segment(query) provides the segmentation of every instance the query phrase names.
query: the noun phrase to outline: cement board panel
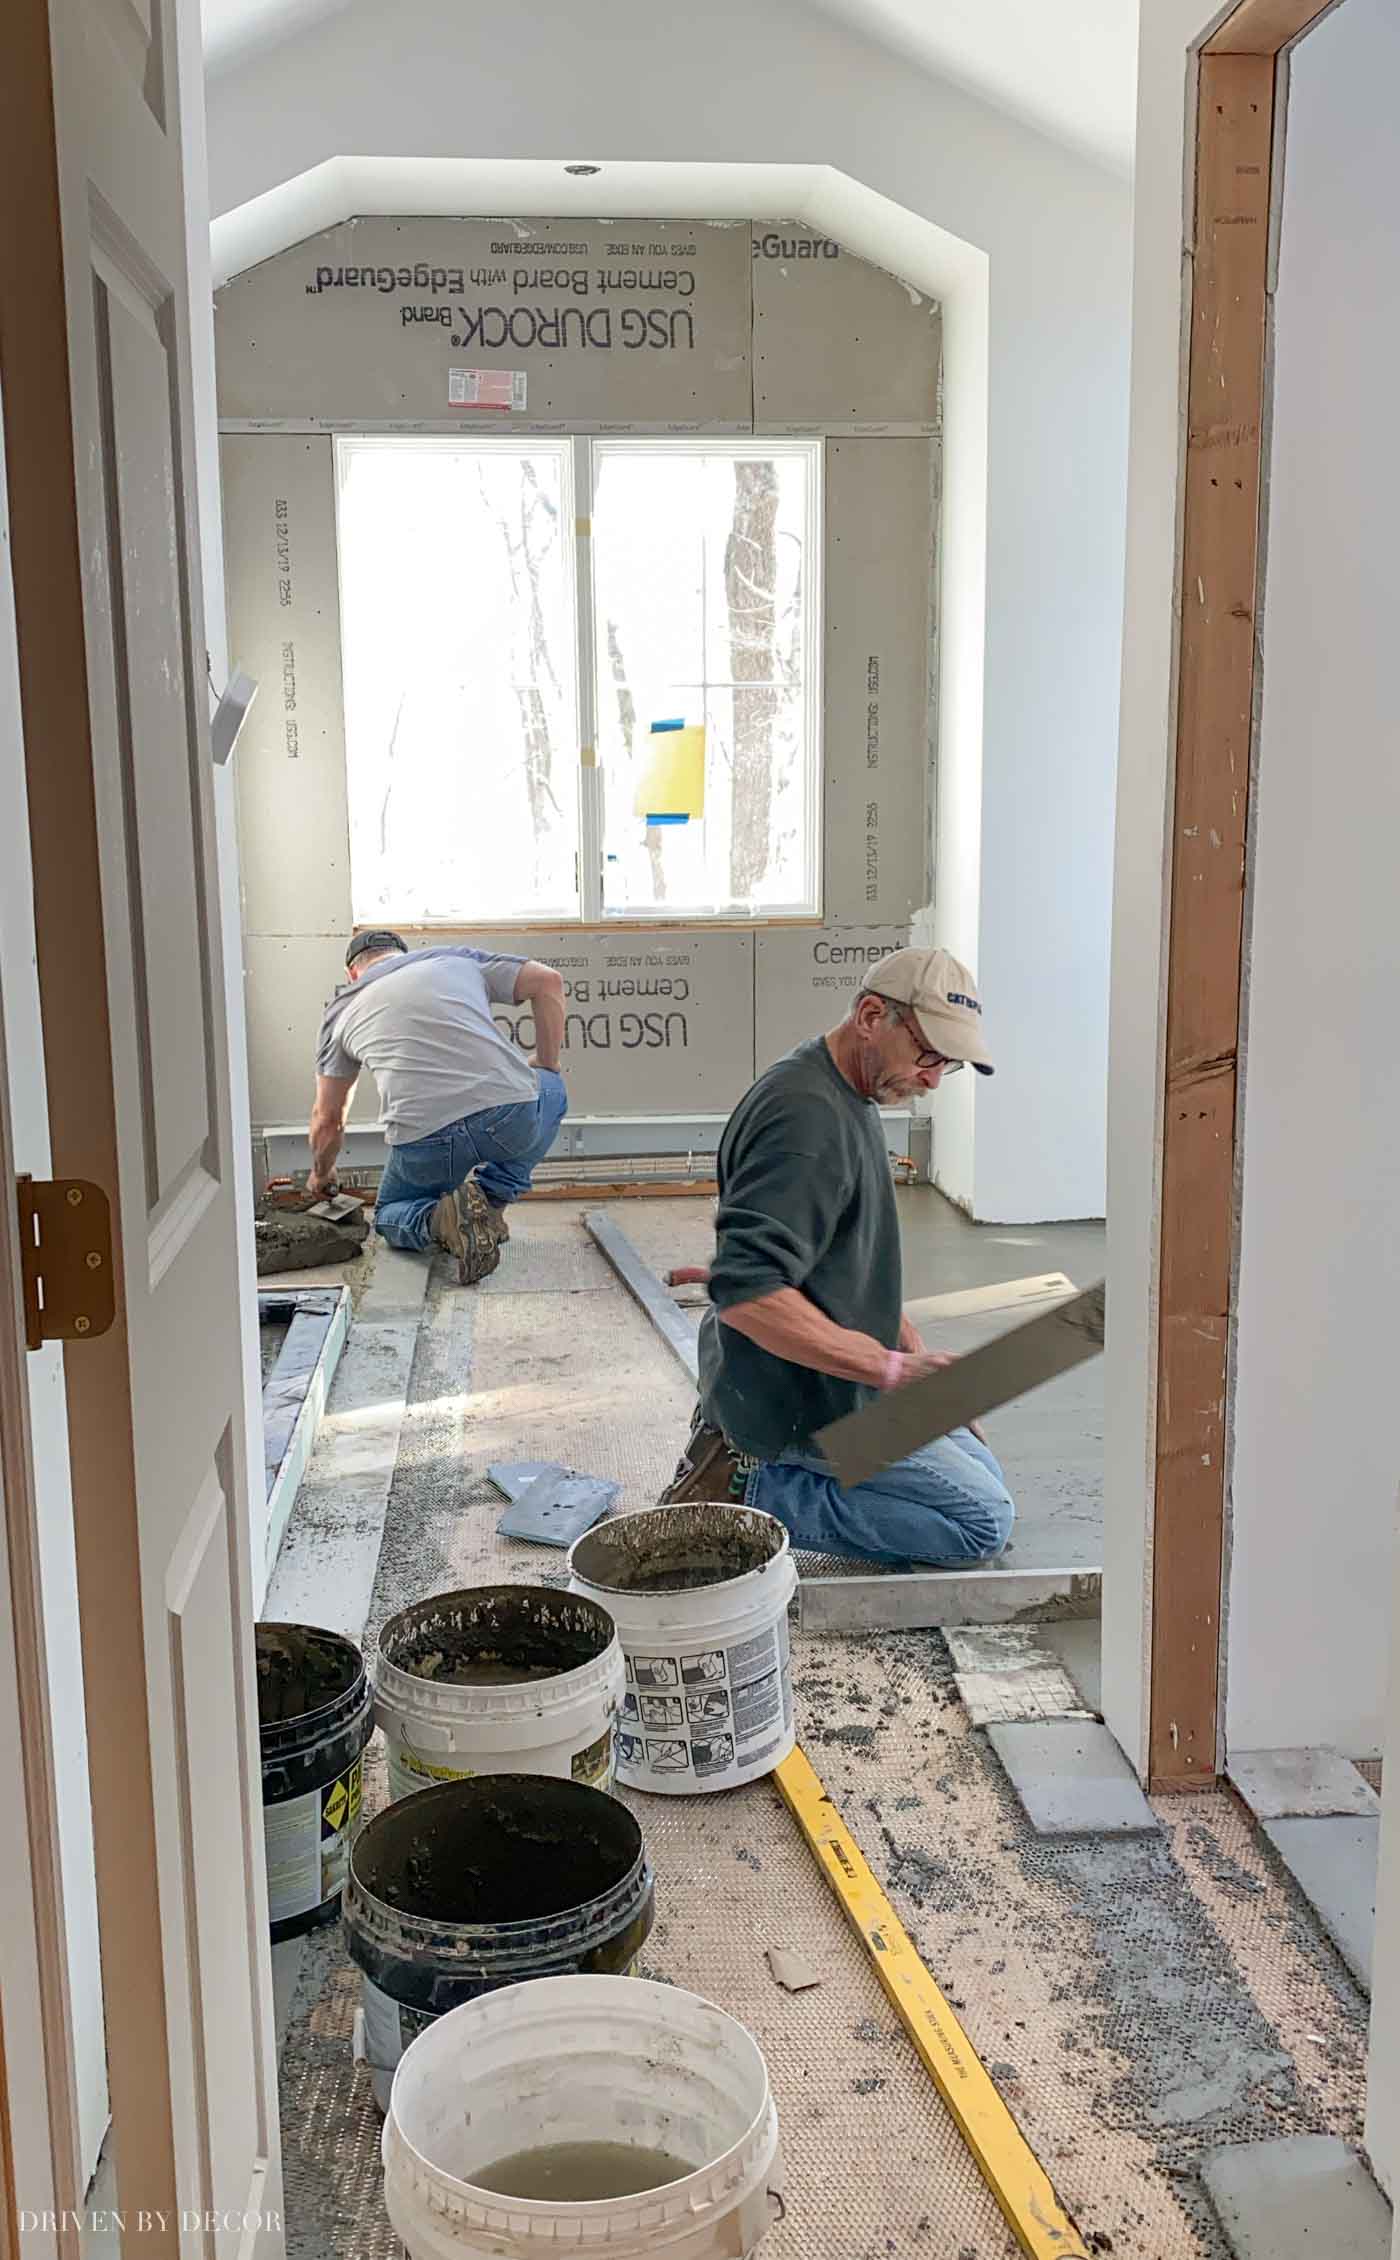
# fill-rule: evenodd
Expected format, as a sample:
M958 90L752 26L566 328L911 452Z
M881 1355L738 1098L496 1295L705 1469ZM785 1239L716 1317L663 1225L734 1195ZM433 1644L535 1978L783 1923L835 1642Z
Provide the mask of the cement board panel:
M869 966L908 941L907 927L887 926L795 932L768 931L756 936L755 995L755 1052L759 1071L804 1039L826 1031L842 1019Z
M941 322L939 306L909 286L802 225L756 223L752 229L754 412L757 423L765 428L901 427L930 432L939 429Z
M753 1077L753 937L733 933L687 936L540 933L460 936L445 932L435 938L555 963L567 983L567 1012L563 1066L573 1110L582 1113L656 1113L729 1110ZM313 1089L316 1039L324 1006L341 981L345 936L341 932L312 936L249 936L245 939L252 1110L255 1125L303 1120ZM529 1008L499 1008L496 1018L528 1051L534 1041ZM373 1123L379 1116L373 1078L363 1077L349 1119Z
M221 449L230 639L233 657L258 680L259 690L234 754L246 930L256 934L349 930L350 887L332 439L268 434L225 437Z
M561 429L752 427L750 226L740 222L366 218L347 221L237 276L215 296L220 414L226 419L315 419L326 424L369 425L458 422L471 430L556 422ZM506 408L471 404L471 371L511 372L522 388Z
M932 764L928 736L930 702L933 441L915 438L841 439L827 442L825 483L824 910L828 924L904 922L928 897Z
M738 932L672 935L646 931L614 935L562 933L471 937L475 945L533 956L558 967L566 983L566 1030L563 1065L573 1108L580 1112L662 1113L729 1110L753 1078L753 937ZM497 1013L528 1051L534 1039L529 1008Z
M317 1036L324 1007L344 977L345 934L340 931L320 935L266 936L247 932L244 943L250 1083L250 1111L254 1126L307 1120L314 1088ZM378 1119L378 1104L371 1079L365 1076L357 1087L350 1120L373 1123Z

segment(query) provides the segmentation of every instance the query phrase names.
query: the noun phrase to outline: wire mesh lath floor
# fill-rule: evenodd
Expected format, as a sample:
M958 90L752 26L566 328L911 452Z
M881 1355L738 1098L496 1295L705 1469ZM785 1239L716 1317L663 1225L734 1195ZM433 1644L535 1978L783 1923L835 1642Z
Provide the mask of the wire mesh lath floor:
M1093 2250L1154 2260L1224 2260L1227 2250L1195 2179L1198 2154L1216 2144L1306 2130L1361 2140L1366 2004L1234 1800L1224 1793L1163 1801L1159 1838L1048 1844L1030 1832L982 1735L968 1725L936 1634L794 1644L799 1731L812 1759ZM657 1918L644 1973L701 1991L742 2019L764 2047L782 2117L788 2218L763 2245L764 2260L1006 2260L1017 2249L774 1788L761 1784L710 1800L633 1799L658 1871ZM562 1574L560 1559L495 1538L501 1499L462 1471L496 1457L556 1457L624 1479L624 1505L648 1505L689 1410L688 1386L644 1320L614 1284L465 1297L435 1281L420 1337L371 1621L424 1593L457 1583ZM288 2237L296 2260L376 2260L397 2250L382 2204L378 2115L350 2049L357 1980L332 1931L312 1945L281 2061ZM795 1946L823 1972L819 1989L789 1997L770 1978L767 1946ZM370 1802L384 1794L378 1761L371 1765Z

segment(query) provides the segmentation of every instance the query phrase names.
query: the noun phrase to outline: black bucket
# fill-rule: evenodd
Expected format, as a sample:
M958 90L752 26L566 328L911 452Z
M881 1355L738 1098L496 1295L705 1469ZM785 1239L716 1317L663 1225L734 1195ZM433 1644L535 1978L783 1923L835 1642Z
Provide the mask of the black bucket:
M317 1627L261 1622L255 1629L263 1799L271 1937L277 1943L333 1919L339 1907L362 1802L362 1753L373 1731L372 1695L360 1650L345 1637Z
M381 2109L386 2109L394 2068L407 2045L440 2015L476 1997L528 1979L569 1974L627 1974L653 1927L654 1883L639 1825L627 1809L602 1792L569 1780L537 1776L495 1775L444 1783L397 1801L368 1822L352 1849L343 1909L347 1946L364 1979L359 2041Z

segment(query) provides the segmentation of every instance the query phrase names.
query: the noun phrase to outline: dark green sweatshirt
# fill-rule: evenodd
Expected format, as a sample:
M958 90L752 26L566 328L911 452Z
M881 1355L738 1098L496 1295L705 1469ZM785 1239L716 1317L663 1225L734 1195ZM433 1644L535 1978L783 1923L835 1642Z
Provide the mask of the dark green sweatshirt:
M876 1390L774 1357L719 1320L718 1313L786 1287L801 1291L834 1322L896 1347L902 1312L901 1254L892 1173L880 1114L840 1075L823 1038L806 1043L761 1075L729 1119L719 1147L717 1242L699 1348L703 1416L741 1449L765 1459L808 1447L815 1430L870 1401Z

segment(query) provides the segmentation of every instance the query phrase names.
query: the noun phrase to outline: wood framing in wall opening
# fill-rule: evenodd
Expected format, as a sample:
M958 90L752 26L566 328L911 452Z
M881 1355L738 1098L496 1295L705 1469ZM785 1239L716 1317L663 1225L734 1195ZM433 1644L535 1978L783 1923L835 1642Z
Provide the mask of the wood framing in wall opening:
M1256 695L1260 515L1270 297L1270 232L1279 55L1333 5L1333 0L1241 0L1200 51L1196 131L1174 796L1171 840L1156 1413L1149 1777L1156 1788L1195 1788L1216 1776L1226 1480L1226 1401L1236 1209L1236 1126L1249 780Z

